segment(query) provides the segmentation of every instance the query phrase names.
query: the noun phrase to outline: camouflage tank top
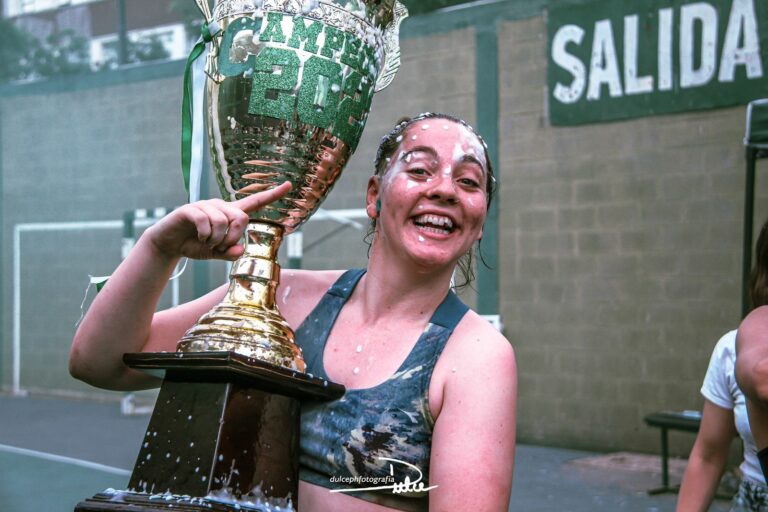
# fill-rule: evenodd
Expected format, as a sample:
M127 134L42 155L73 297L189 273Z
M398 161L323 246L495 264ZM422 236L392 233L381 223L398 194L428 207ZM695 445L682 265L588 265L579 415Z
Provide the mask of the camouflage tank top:
M348 390L341 399L329 402L305 402L302 406L300 448L300 479L331 489L345 489L389 486L385 489L345 492L352 496L403 510L426 510L428 492L393 492L392 483L415 482L421 477L424 487L428 487L432 432L434 421L428 408L428 388L434 366L453 330L469 309L450 291L435 312L414 347L397 371L384 382L371 388ZM338 315L366 270L355 269L345 272L324 295L296 332L296 341L302 349L308 373L328 380L323 364L323 355L328 336Z

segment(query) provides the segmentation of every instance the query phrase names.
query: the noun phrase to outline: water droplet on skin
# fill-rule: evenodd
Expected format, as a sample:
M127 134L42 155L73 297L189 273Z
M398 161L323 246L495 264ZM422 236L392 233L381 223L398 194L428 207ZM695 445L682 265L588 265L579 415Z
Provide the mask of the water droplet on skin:
M427 130L429 129L429 125L427 124L422 124L421 127L422 130Z
M357 375L358 373L359 375L360 369L357 367L355 367L353 370L353 374Z
M356 352L360 353L363 349L362 345L358 345L356 348Z
M410 138L415 141L416 139L417 141L417 136L415 135L414 135Z

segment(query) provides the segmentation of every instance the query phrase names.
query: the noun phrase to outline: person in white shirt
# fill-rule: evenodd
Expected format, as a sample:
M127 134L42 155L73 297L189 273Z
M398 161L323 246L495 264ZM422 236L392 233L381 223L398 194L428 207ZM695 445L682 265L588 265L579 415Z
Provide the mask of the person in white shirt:
M701 425L684 474L677 505L677 512L705 512L711 503L726 465L731 440L738 434L743 442L744 460L739 467L742 475L742 481L732 504L731 512L752 511L768 511L768 489L758 456L758 449L752 433L745 394L737 381L737 338L742 336L742 327L724 335L717 344L712 354L701 392L705 399ZM768 268L768 221L763 226L757 245L757 259L750 286L752 302L755 311L762 310L768 313L768 286L758 276Z

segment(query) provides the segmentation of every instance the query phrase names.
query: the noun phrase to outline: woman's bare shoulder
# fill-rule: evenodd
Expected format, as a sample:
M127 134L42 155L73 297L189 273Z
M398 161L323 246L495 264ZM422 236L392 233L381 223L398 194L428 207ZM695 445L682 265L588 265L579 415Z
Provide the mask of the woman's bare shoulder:
M277 291L277 300L278 306L283 315L291 326L296 329L320 300L323 295L342 274L344 270L326 270L320 271L285 269L281 271L279 287Z
M495 327L487 320L470 309L457 326L451 338L457 355L470 356L491 363L500 356L514 357L513 347L509 340Z
M515 355L513 347L506 337L489 322L481 316L470 310L456 327L435 367L433 384L439 385L452 381L462 381L461 375L472 376L480 372L488 378L498 383L506 383L516 378L516 368ZM467 382L472 382L470 377Z
M324 270L320 271L310 270L288 269L281 270L280 283L281 288L291 286L291 292L296 291L306 293L311 295L322 294L343 274L344 270Z

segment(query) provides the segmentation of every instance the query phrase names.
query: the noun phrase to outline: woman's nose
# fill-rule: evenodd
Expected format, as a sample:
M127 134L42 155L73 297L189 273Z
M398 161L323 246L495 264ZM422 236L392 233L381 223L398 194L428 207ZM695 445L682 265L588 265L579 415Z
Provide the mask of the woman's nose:
M456 186L453 179L452 173L449 171L442 171L435 174L431 179L429 192L431 197L434 197L452 201L456 200L457 196Z

